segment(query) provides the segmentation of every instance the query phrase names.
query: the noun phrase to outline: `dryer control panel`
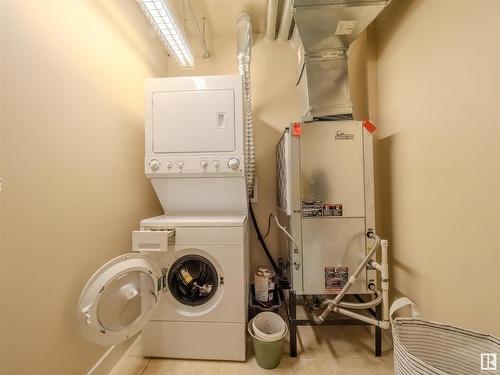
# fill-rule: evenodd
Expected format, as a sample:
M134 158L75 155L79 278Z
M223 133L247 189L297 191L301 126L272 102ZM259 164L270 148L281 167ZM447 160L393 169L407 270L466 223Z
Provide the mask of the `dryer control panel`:
M188 156L145 158L145 172L148 177L162 175L166 177L169 175L174 175L178 176L183 175L202 174L229 174L234 175L243 172L243 155L215 156Z

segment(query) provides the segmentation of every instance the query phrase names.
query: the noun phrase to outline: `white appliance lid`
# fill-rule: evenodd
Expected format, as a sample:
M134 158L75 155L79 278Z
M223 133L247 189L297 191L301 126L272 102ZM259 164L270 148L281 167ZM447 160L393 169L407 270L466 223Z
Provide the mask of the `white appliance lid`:
M238 215L234 214L222 215L179 215L173 214L171 215L163 215L146 219L141 221L140 225L146 227L222 227L228 227L241 226L246 222L247 215Z
M108 346L124 341L139 332L150 318L158 304L161 292L165 285L165 280L160 269L154 260L145 255L136 253L128 253L115 258L107 262L92 276L83 289L78 303L77 318L84 337L88 340L99 345Z

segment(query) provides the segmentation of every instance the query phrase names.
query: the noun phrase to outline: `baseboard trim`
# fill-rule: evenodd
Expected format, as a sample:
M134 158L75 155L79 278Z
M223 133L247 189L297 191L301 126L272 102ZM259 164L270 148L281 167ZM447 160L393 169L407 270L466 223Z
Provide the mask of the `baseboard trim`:
M138 336L134 336L134 337L124 342L110 347L96 363L87 373L87 375L108 375L113 369L120 360L125 354L129 348L138 338Z

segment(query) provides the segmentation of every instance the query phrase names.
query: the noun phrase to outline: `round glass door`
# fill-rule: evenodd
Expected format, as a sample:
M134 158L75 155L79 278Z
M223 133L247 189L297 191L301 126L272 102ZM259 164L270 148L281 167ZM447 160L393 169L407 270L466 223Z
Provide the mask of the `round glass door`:
M187 255L181 257L174 262L168 273L168 287L173 297L182 304L190 306L198 306L207 303L216 293L219 283L219 276L213 264L207 259L198 255Z
M123 341L139 332L150 318L158 304L163 286L162 272L153 260L145 255L133 253L123 255L111 260L102 266L91 278L87 283L82 292L78 304L77 317L82 333L89 341L106 346L115 344Z
M97 318L102 327L111 331L120 331L126 329L139 320L144 311L148 311L155 306L156 302L155 290L156 286L151 277L146 273L139 271L130 271L110 282L101 295L97 308Z

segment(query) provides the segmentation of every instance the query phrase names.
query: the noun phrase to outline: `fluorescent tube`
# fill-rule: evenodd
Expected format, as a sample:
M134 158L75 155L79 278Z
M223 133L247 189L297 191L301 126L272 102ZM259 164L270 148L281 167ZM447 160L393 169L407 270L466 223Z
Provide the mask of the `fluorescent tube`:
M193 57L188 44L175 19L174 15L165 0L137 0L145 15L160 38L167 48L171 55L173 55L179 64L184 67L192 67L194 63Z

